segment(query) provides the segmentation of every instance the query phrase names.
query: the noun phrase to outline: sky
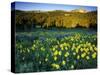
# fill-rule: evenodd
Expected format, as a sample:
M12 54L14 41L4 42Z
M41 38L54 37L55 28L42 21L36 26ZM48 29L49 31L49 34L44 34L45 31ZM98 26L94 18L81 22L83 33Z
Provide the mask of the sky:
M88 11L93 11L97 10L97 7L93 6L85 6L73 5L69 5L65 4L67 5L61 4L54 4L42 3L38 3L24 2L15 2L15 9L18 10L28 11L37 10L46 11L59 10L63 10L68 11L76 9L80 9L80 8L84 9ZM14 4L12 4L12 8L14 9Z

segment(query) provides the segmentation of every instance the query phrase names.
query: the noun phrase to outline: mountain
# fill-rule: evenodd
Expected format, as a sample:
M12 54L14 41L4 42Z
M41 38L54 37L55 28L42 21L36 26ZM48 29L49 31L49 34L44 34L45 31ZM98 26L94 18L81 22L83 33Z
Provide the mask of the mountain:
M81 9L75 9L70 11L72 12L76 12L83 13L87 13L88 11L84 9L80 8Z

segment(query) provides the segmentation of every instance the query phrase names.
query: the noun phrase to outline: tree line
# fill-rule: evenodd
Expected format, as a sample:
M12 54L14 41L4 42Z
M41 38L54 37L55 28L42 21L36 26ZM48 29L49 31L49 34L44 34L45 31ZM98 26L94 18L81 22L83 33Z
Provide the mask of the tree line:
M57 10L53 11L44 11L46 12L38 11L23 11L15 10L15 18L16 28L18 29L25 30L30 29L28 30L32 29L31 30L34 28L39 28L37 27L42 28L49 28L53 27L64 28L73 28L80 27L89 28L91 27L96 28L97 26L97 11L93 11L85 13L73 12L69 12Z

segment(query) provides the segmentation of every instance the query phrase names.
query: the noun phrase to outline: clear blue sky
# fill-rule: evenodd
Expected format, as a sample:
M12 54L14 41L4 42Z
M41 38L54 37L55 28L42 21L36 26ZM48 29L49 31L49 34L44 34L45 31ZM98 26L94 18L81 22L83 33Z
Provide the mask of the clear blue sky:
M88 11L92 11L97 10L97 8L93 6L80 6L76 5L78 6L74 5L69 5L65 4L67 5L59 4L50 4L42 3L38 3L24 2L15 2L15 9L18 10L22 10L26 11L37 10L47 11L54 10L64 10L69 11L70 10L82 8ZM13 8L14 8L13 4L12 7Z

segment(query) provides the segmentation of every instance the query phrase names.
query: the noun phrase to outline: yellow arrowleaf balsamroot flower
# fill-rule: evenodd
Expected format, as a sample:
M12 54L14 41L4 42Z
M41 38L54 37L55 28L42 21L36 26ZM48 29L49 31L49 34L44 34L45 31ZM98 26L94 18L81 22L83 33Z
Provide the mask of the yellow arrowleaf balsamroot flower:
M58 69L61 67L58 65L55 66L57 70Z
M61 50L64 50L63 46L62 48L61 46Z
M53 46L56 48L58 48L58 45Z
M45 51L45 48L43 47L41 47L41 51Z
M79 45L77 47L79 50L81 46Z
M67 64L66 63L63 59L62 64L63 65Z
M58 54L61 56L62 52L60 50Z
M56 64L54 63L50 65L53 66L51 67L58 69L60 68L59 64Z
M80 56L78 54L77 59L80 59Z
M55 55L54 58L55 62L57 59L57 57Z
M92 46L95 47L94 43Z
M62 45L67 46L66 42Z
M79 49L77 47L76 49L76 53L78 53Z
M87 42L87 45L90 46L91 46L91 43Z
M95 59L96 57L96 53L95 51L92 55L92 58Z
M35 49L35 47L33 45L32 48L33 52Z
M60 48L63 48L63 44L60 44Z
M66 52L64 56L67 57L69 56L69 52Z
M47 63L48 59L48 58L46 58L45 60Z
M54 46L52 50L55 51L56 50Z
M73 55L76 55L75 51L74 53L73 51Z
M94 50L97 51L97 47L94 47Z
M88 48L84 48L84 50L86 53L90 51L89 50Z
M57 49L54 53L54 55L55 57L58 53Z
M35 43L33 46L34 47L36 47Z
M74 41L74 38L72 36L71 41Z
M65 50L68 50L68 47L65 47Z
M73 44L72 49L73 51L76 47L75 46L75 44Z
M80 48L80 51L83 52L83 48Z
M83 58L87 55L86 54L85 52L81 54L82 59Z
M88 56L86 56L86 59L89 60L91 58Z
M90 51L93 51L93 47L91 45L90 47Z
M74 65L71 65L71 69L74 69Z

